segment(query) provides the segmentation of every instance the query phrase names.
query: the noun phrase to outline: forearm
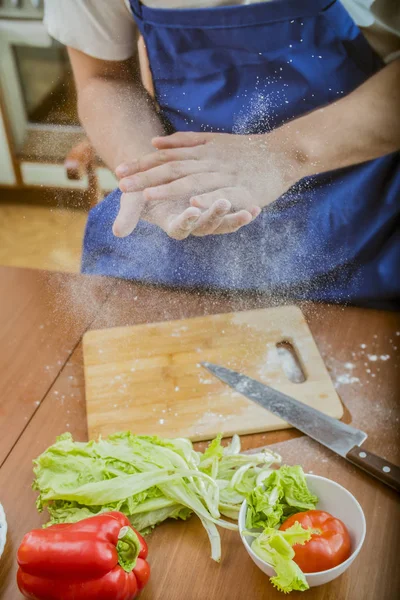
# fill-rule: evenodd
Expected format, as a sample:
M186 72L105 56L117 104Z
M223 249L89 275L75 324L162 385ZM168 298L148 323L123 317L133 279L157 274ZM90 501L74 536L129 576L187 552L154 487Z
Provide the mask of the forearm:
M163 134L163 128L152 101L138 83L98 77L92 77L78 95L78 102L79 116L82 124L97 153L113 171L122 162L131 160L154 150L150 141L154 136Z
M271 136L277 136L277 140L284 140L285 151L290 152L297 163L302 177L368 161L398 150L400 146L400 60L396 60L383 69L346 97L325 107L312 112L289 123L274 131Z

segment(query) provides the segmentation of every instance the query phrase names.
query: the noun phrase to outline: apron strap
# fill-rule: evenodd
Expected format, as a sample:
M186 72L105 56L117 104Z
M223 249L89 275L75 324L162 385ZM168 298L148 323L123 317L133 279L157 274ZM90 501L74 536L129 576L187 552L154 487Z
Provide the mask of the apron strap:
M132 11L136 18L142 20L142 2L139 0L129 0L129 1Z

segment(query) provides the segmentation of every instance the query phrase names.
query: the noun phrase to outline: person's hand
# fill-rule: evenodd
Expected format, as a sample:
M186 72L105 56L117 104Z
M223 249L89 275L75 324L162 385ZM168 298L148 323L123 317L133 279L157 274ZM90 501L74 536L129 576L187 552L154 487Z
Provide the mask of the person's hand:
M250 211L244 209L230 215L232 208L230 201L222 199L215 201L205 210L190 205L188 199L177 199L169 200L160 199L147 203L142 192L124 192L121 197L119 212L113 226L113 233L118 237L126 237L134 230L140 218L159 226L172 238L180 240L184 239L190 235L200 236L231 233L248 224L259 214L260 210L256 208Z
M190 235L201 236L231 233L248 224L260 214L261 208L252 201L249 194L245 194L240 205L238 194L233 190L216 190L215 194L201 200L196 204L197 199L191 197L196 189L216 189L221 183L223 179L214 177L215 173L210 175L202 161L194 164L195 160L181 160L177 166L176 162L170 162L170 152L155 152L136 161L120 165L116 170L116 174L120 179L120 188L123 193L121 197L119 213L113 227L114 234L119 237L124 237L132 233L140 217L159 226L171 237L182 240ZM180 165L184 170L188 168L192 178L176 192L169 190L154 197L147 198L148 175L153 183L155 176L160 184L178 179L180 174ZM176 134L167 138L159 138L177 143ZM165 169L154 169L154 165L164 165ZM197 143L197 137L193 137L191 143Z
M188 203L180 202L165 202L163 201L147 204L142 192L129 192L121 194L119 213L113 225L113 232L116 237L126 237L134 230L140 218L144 218L148 221L160 226L170 237L178 239L183 239L189 235L193 227L199 219L201 215L200 209L188 206Z
M246 212L254 219L262 208L275 200L301 177L297 162L284 149L285 143L274 133L266 135L246 136L227 134L181 133L154 139L153 144L158 150L132 163L121 165L116 172L121 176L120 189L124 192L142 193L142 197L145 203L144 214L156 203L163 202L174 207L173 213L176 220L179 209L183 209L181 198L185 199L192 207L210 211L222 206L221 201L229 202L232 210L241 211L235 215L226 215L213 233L225 233L227 220ZM189 232L193 235L204 235L196 223L194 228ZM179 216L184 219L185 211ZM131 223L136 219L134 214Z

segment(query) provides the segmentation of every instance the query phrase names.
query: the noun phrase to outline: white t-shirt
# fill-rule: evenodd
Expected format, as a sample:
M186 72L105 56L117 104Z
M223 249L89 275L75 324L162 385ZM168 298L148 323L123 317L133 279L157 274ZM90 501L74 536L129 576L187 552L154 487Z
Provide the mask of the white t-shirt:
M97 58L107 60L124 60L136 53L137 29L130 11L128 0L49 0L45 0L45 13L44 22L50 35L62 43ZM383 58L388 59L398 55L400 48L400 0L340 0L357 24L361 27L372 45ZM155 8L196 8L229 5L250 4L270 0L143 0L143 4Z

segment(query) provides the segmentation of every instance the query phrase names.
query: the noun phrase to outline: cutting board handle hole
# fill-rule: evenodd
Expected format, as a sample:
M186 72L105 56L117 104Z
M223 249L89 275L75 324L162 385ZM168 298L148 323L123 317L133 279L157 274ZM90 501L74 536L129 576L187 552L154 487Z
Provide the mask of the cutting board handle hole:
M276 346L281 366L287 378L293 383L302 383L306 381L306 377L300 360L296 350L292 343L286 340L276 343Z

